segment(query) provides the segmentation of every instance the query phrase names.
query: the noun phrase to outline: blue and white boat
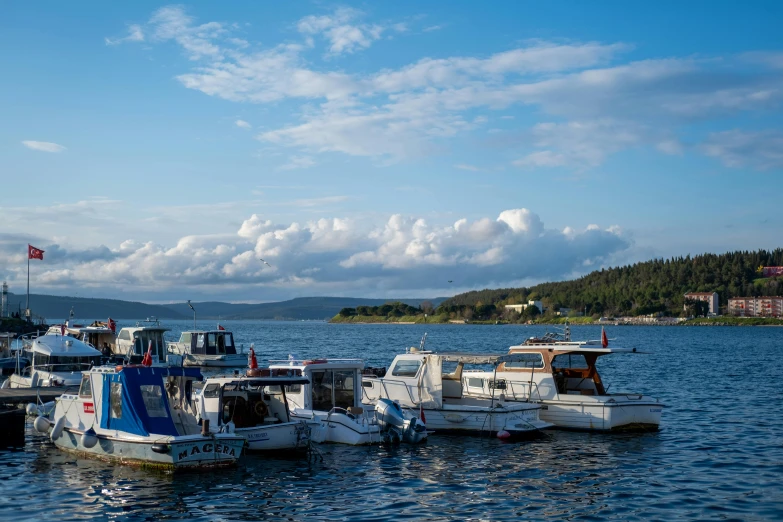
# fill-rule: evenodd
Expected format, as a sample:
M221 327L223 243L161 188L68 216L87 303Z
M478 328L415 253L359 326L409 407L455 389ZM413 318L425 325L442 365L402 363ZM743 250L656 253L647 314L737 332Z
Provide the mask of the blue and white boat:
M241 455L245 444L244 437L226 433L210 433L207 421L199 425L196 419L196 410L191 398L194 381L202 381L200 370L178 367L152 367L130 365L115 367L96 367L84 372L78 394L65 394L58 398L51 420L41 416L35 419L34 426L37 431L49 434L55 445L61 449L117 462L172 471L184 468L207 468L233 465Z
M0 387L9 388L65 387L79 385L82 377L81 372L100 362L101 352L84 342L69 336L55 335L42 335L32 339L24 339L22 352L18 354L19 360L14 372Z

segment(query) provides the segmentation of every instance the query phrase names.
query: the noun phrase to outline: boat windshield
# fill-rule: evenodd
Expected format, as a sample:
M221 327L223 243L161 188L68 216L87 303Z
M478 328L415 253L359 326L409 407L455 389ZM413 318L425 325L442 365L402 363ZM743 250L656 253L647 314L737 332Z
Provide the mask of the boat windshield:
M316 370L311 372L312 392L312 409L318 411L328 411L335 407L346 409L355 406L355 396L356 369L338 370Z
M94 365L99 364L99 357L95 356L81 356L77 357L69 356L52 356L36 352L32 354L33 356L33 366L37 369L49 371L80 371L88 369Z
M143 355L147 352L150 342L152 342L152 352L153 356L157 356L159 360L165 360L166 349L164 343L162 330L142 330L134 333L134 355Z

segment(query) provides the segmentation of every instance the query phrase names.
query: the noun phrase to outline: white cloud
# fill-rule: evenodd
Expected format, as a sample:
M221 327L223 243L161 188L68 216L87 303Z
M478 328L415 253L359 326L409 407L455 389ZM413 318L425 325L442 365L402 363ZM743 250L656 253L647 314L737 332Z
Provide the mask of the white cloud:
M443 26L439 25L432 25L434 26L429 26L424 28L422 31L425 32L430 32L439 30L443 28Z
M466 170L475 172L479 172L481 169L473 165L467 164L455 164L454 167L461 170Z
M701 147L706 155L718 158L725 166L739 168L747 166L762 171L783 169L783 132L772 130L756 132L744 132L740 130L732 130L718 133L712 133Z
M186 235L168 245L147 241L126 241L79 248L37 238L35 245L47 251L46 262L36 266L36 291L75 289L107 294L118 291L132 291L148 300L168 299L186 290L189 296L218 294L222 299L257 300L261 288L267 296L272 290L282 297L290 296L293 288L306 288L311 295L338 289L342 294L373 294L375 289L400 290L442 287L432 285L450 278L457 271L464 286L513 285L523 280L554 279L581 272L587 260L594 268L626 250L631 244L618 228L603 230L593 226L578 230L560 231L546 228L534 211L520 208L502 211L497 218L461 219L450 225L432 225L420 217L393 215L382 225L342 218L324 218L280 224L253 214L238 227L236 234ZM11 287L23 284L25 275L22 260L25 246L30 236L0 235L0 264L8 265ZM342 196L315 199L307 205L343 201ZM274 268L265 267L257 258L266 259Z
M66 150L66 147L55 143L49 142L35 141L27 140L22 142L22 144L31 149L34 150L53 153L57 153Z
M106 45L117 45L126 42L143 42L145 39L145 37L141 26L137 24L133 24L128 26L128 32L127 36L120 38L112 38L106 37L105 40Z
M252 128L252 125L246 121L239 119L234 122L236 126L244 129L248 129Z
M289 158L288 162L280 166L278 170L287 170L304 169L312 167L316 164L314 160L310 157L306 156L294 156Z
M302 18L297 25L299 32L308 35L321 35L329 41L329 53L336 55L347 53L352 53L360 49L370 47L374 41L379 40L385 28L376 24L358 24L353 23L364 14L355 9L342 7L335 10L331 15L316 16L312 15ZM399 32L405 30L404 24L396 24L391 28Z

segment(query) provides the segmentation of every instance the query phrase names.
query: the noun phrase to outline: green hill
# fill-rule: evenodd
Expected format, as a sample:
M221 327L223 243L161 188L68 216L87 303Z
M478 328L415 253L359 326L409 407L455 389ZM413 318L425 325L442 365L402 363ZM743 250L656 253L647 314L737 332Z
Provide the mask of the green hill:
M464 307L495 306L490 313L499 314L505 304L525 303L530 299L541 300L544 307L554 309L565 307L591 314L610 315L642 315L659 312L678 316L683 310L684 294L688 292L718 292L721 306L727 305L729 297L741 296L782 295L783 291L783 278L761 278L757 271L760 266L783 266L783 248L770 251L762 250L753 252L739 251L722 254L708 254L653 260L626 266L599 270L572 281L542 283L528 288L513 288L473 291L457 295L441 303L440 311L457 310Z

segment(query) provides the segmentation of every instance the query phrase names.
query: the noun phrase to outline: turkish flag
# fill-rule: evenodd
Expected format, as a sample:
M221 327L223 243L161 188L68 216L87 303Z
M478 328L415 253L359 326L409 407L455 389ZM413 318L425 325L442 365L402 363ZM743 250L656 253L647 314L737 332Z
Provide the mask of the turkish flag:
M220 331L224 331L225 329L222 325L218 324L218 328Z
M606 348L608 345L608 338L602 326L602 334L601 343L603 348Z
M38 259L43 260L43 257L44 251L28 244L28 259Z

